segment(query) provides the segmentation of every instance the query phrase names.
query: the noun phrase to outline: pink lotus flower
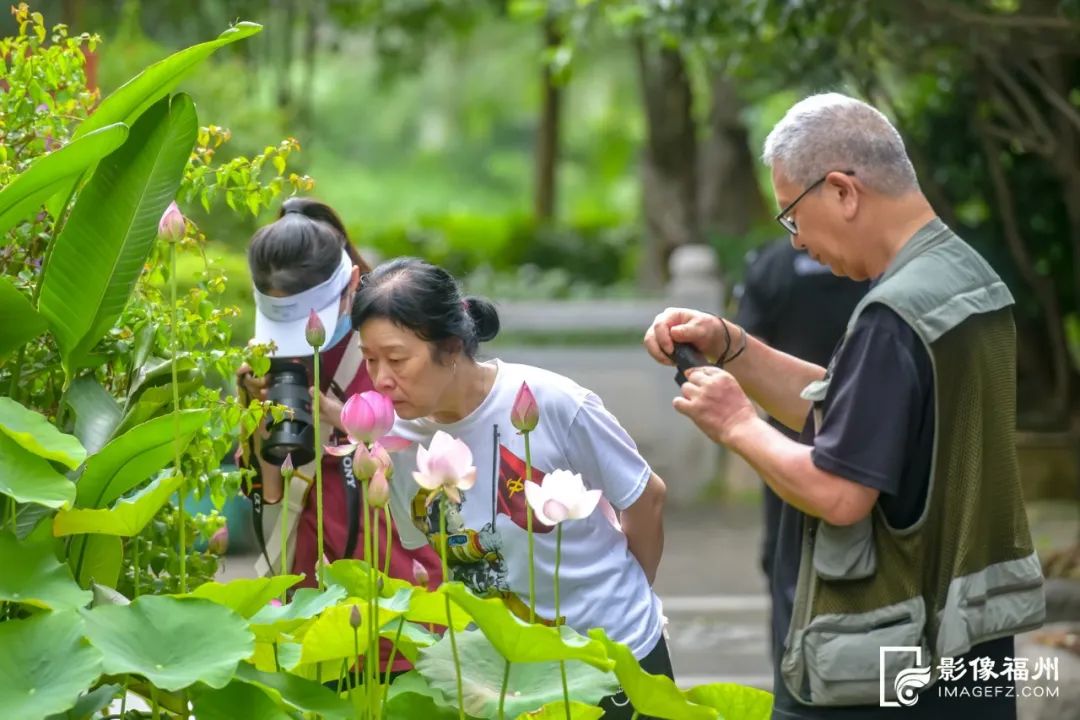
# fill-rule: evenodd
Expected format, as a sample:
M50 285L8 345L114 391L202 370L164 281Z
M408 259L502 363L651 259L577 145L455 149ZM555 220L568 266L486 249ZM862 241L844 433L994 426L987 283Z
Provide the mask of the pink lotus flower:
M422 444L418 447L416 461L417 470L413 474L415 481L422 487L433 492L428 496L427 503L432 503L441 491L457 504L461 502L460 490L469 490L475 483L477 471L473 463L472 452L465 443L440 430L436 432L427 449Z
M397 446L399 438L390 439L387 434L393 426L395 418L392 400L376 391L366 391L350 397L341 410L340 421L348 436L349 444L337 446L323 446L327 453L336 456L343 456L353 453L361 444L370 445L382 441L385 447L392 442Z
M159 236L171 242L175 242L179 240L184 236L186 229L186 224L185 219L174 200L168 207L163 214L159 222L158 232Z
M413 560L412 568L415 584L424 587L428 586L430 579L429 573L424 565L417 560Z
M326 333L324 325L316 312L313 308L309 313L309 317L305 329L305 339L312 348L317 349L321 348L325 342L326 338Z
M535 398L527 383L523 382L518 392L513 405L511 415L511 425L521 432L529 432L535 429L539 420L539 409Z
M557 525L567 519L578 519L585 518L593 512L601 498L601 490L587 490L581 476L566 470L559 469L546 474L542 485L529 481L525 481L525 492L527 501L538 519L547 526Z
M367 494L369 506L375 508L384 508L390 499L390 488L388 480L384 471L380 469L375 472L368 483Z

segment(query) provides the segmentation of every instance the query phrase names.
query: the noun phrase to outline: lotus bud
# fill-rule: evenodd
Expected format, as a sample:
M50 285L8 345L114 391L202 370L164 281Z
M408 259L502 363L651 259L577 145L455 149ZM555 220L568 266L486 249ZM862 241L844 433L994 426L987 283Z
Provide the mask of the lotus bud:
M512 407L511 418L511 424L518 430L522 432L529 432L535 429L539 420L539 409L535 397L526 383L523 382Z
M354 604L351 609L349 622L351 627L355 630L359 629L362 623L361 614L358 606Z
M326 333L324 325L316 312L312 308L305 329L305 336L306 340L311 347L318 350L325 343L326 337Z
M174 200L166 209L159 222L158 235L170 242L175 242L183 238L186 230L186 224L185 219Z

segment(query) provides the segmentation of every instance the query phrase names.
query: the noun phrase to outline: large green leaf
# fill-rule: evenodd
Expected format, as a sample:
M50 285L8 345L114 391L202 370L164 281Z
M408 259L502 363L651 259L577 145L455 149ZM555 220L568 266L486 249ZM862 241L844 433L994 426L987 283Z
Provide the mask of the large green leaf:
M69 388L66 400L75 413L75 421L74 434L90 454L98 452L113 434L121 418L122 412L116 401L94 377L82 377L75 380Z
M697 686L685 692L687 697L692 702L719 710L720 718L743 720L769 720L772 714L773 695L767 691L731 683L717 683Z
M397 677L391 685L387 693L387 701L385 707L387 720L412 720L416 718L425 718L425 720L456 720L460 717L456 710L451 709L441 691L432 688L424 677L415 671L409 671Z
M40 414L24 407L10 398L0 396L0 432L6 435L28 451L43 458L59 462L72 469L77 468L86 457L86 451L75 437L62 433Z
M562 701L557 702L549 703L538 710L524 713L518 716L517 720L565 720L568 716L572 720L598 720L604 716L604 709L594 705L588 705L575 701L570 702L569 716L566 711L566 704Z
M481 718L497 718L499 697L507 661L480 630L455 634L461 669L465 712ZM506 716L516 717L522 713L538 709L548 703L563 699L559 662L511 663L505 709ZM417 669L433 687L441 691L447 702L457 707L456 675L449 637L445 637L438 644L422 651ZM602 698L618 691L618 684L614 675L577 661L567 661L566 669L570 699L594 705Z
M108 605L81 611L86 619L86 632L91 641L104 655L104 671L111 674L130 673L142 675L160 689L179 690L200 681L216 689L225 686L233 676L238 663L253 652L253 637L243 619L227 608L204 599L155 596L141 596L127 605Z
M327 608L334 606L347 595L342 587L328 587L325 591L321 592L314 588L301 588L295 592L290 602L282 606L265 606L250 618L250 626L258 639L267 642L274 642L283 634L292 632Z
M406 658L411 662L415 663L418 658L421 649L432 646L438 642L441 636L416 623L405 621L400 618L387 624L380 629L380 636L394 642L398 649L398 653Z
M4 322L0 324L0 359L42 333L47 329L49 323L34 310L30 301L6 278L0 276L0 317L4 317Z
M76 497L76 489L74 484L62 474L58 472L45 460L26 450L5 434L0 433L0 494L9 496L22 503L33 503L52 508L69 507Z
M198 693L194 701L195 716L200 720L235 720L239 718L258 718L258 720L290 720L291 717L271 695L259 686L242 682L234 681L220 689L208 689Z
M132 123L148 108L169 93L218 48L259 33L263 26L249 22L241 22L219 34L219 38L187 48L151 65L109 95L98 105L93 114L78 127L74 136L81 137L110 123L121 122Z
M82 589L77 585L68 566L57 561L50 538L32 538L20 543L10 532L2 532L0 536L0 565L4 570L0 575L0 599L55 610L72 609L85 606L92 600L92 593Z
M610 640L601 629L591 629L589 635L605 646L609 655L615 662L615 671L622 688L637 712L644 715L683 720L717 720L719 714L712 708L690 702L670 677L648 674L640 666L627 646Z
M71 709L63 713L49 716L48 720L94 720L102 716L98 713L111 703L123 690L122 686L114 684L104 684L89 692L82 695Z
M76 509L59 511L53 520L53 534L58 537L77 534L94 533L124 537L132 537L138 534L155 515L182 483L183 477L179 475L169 475L157 479L131 497L118 500L113 507L100 509Z
M610 670L614 665L608 657L603 645L579 634L567 626L554 627L528 624L513 614L502 600L497 598L483 599L471 593L460 583L446 583L439 589L471 615L472 619L504 657L514 663L568 660L574 659L588 663L601 670Z
M4 237L9 229L33 213L54 194L62 191L66 194L80 175L104 157L122 145L128 134L128 127L122 123L114 123L84 134L58 150L35 160L29 167L0 191L0 246L7 244Z
M85 356L121 314L156 239L160 217L175 196L197 134L197 120L193 102L185 95L176 95L171 101L164 99L145 112L133 125L126 143L100 162L90 181L80 193L68 219L56 240L43 276L38 309L47 318L61 351L61 359L69 374L85 360Z
M84 588L90 588L93 582L113 589L117 584L123 563L123 542L119 537L99 534L88 534L74 537L71 541L68 559L77 583Z
M354 717L350 703L319 684L289 673L275 673L261 672L248 663L242 663L237 667L236 680L260 686L289 705L306 713L312 713L326 720L348 720Z
M173 402L172 377L172 360L160 362L142 369L134 380L125 405L123 417L115 431L116 434L121 434L134 426L147 421L171 408ZM192 358L185 356L176 358L178 395L182 398L204 384L205 377Z
M174 417L170 415L157 418L135 427L111 441L87 461L84 471L77 484L76 506L83 508L103 508L133 488L145 481L172 461L174 456ZM182 453L195 433L209 421L210 410L186 410L179 413L179 436L176 440Z
M75 705L80 695L101 675L102 659L100 652L85 641L83 620L74 612L53 612L40 614L29 618L0 623L0 705L4 717L25 720L39 720L51 714L63 712Z
M368 626L371 621L366 601L358 598L350 598L344 604L325 609L307 630L302 638L302 663L313 663L352 657L366 650L368 643ZM377 623L379 627L403 614L404 608L396 611L380 606L375 610L378 617ZM355 631L349 622L355 607L361 619L360 625Z
M253 579L237 579L227 583L206 582L188 595L192 597L199 597L207 599L230 608L245 618L250 618L267 606L270 601L281 596L284 591L304 579L304 575L286 575Z

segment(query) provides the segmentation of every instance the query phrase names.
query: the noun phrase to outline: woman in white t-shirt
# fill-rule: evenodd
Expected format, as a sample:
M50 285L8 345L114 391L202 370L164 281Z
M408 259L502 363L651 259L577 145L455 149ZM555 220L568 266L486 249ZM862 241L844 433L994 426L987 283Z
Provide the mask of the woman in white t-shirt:
M376 389L392 399L398 419L392 433L427 447L439 429L467 443L477 468L477 481L457 505L450 502L447 519L450 574L480 595L501 597L526 618L529 597L526 519L524 440L511 424L511 409L522 382L528 383L540 408L540 425L529 435L533 482L542 483L544 475L559 468L581 474L587 487L603 490L602 506L588 518L564 522L560 575L560 611L566 624L583 633L593 627L602 627L613 640L627 644L648 672L672 676L659 600L651 588L663 549L662 511L666 486L639 454L633 441L597 396L566 377L529 365L475 359L479 343L494 338L500 328L496 308L486 300L463 296L455 279L446 270L414 258L403 258L381 265L362 278L352 309L352 323L359 331L367 370ZM405 547L416 548L429 541L437 548L439 502L425 507L426 491L414 482L416 445L396 456L391 505ZM555 532L534 518L536 613L540 622L554 623ZM622 695L605 700L606 718L629 718L633 710Z

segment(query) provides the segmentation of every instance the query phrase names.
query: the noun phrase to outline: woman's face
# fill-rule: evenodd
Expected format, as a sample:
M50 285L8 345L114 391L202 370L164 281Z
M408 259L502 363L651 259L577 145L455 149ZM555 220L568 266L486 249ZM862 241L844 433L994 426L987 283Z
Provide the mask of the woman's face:
M439 408L440 402L453 379L456 363L453 358L444 358L443 364L436 360L433 344L418 337L413 331L398 326L384 318L371 318L360 327L361 347L369 375L376 390L390 398L399 417L410 420L431 415Z

